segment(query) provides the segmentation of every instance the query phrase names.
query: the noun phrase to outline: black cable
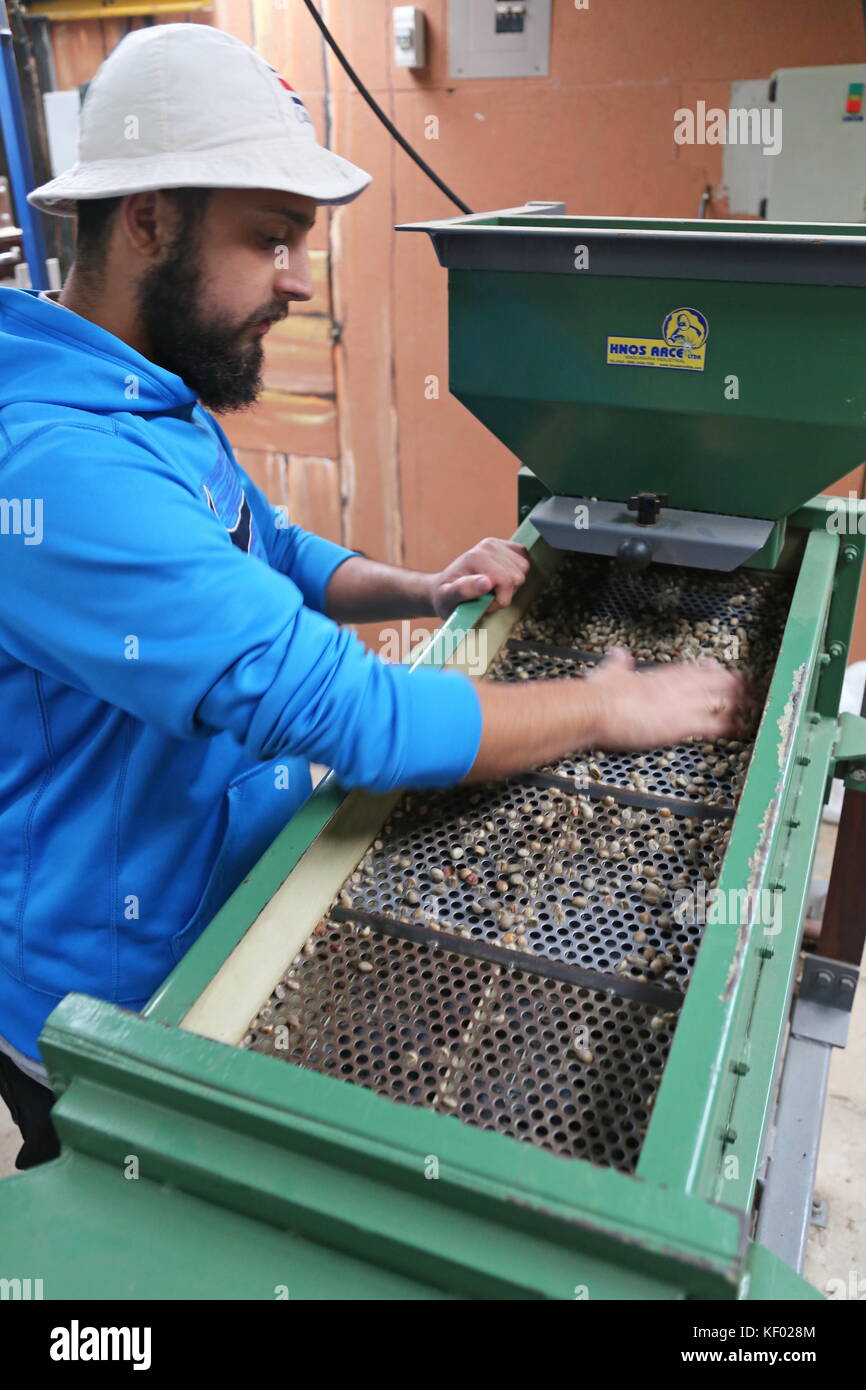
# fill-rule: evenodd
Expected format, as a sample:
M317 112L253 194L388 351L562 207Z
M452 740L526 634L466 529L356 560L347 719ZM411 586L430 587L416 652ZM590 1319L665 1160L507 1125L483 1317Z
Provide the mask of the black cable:
M472 210L455 194L413 148L397 129L376 101L352 67L332 36L320 14L310 0L303 1L320 30L326 42L361 95L392 136L403 149L449 199L465 214L471 214Z

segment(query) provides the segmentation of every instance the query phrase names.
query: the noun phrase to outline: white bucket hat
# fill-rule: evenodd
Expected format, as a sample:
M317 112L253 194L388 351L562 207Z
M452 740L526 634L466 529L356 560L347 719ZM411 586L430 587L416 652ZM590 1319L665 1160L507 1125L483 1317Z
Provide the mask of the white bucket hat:
M139 29L125 36L101 65L86 94L82 109L77 163L66 172L28 193L27 202L46 213L74 216L77 202L174 187L265 188L309 196L321 204L345 204L358 196L373 176L317 143L311 119L292 87L250 47L223 31L202 24L174 23Z

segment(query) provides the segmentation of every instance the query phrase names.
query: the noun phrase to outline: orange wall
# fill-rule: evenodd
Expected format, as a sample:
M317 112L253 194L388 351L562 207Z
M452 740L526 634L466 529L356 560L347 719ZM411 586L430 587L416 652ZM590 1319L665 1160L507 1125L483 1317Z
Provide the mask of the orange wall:
M393 232L396 222L455 215L455 208L394 143L323 46L308 12L294 0L216 0L213 12L171 16L216 24L257 47L305 97L320 138L375 175L369 189L347 208L320 211L316 240L320 294L270 338L266 397L248 417L225 422L240 459L300 523L391 562L436 569L485 534L510 534L515 521L515 458L447 393L446 279L427 237ZM544 198L564 201L570 213L694 216L703 187L721 181L721 148L673 144L674 111L699 100L726 107L731 80L767 77L777 67L864 61L866 37L860 0L618 0L577 10L571 0L554 0L550 77L541 79L449 81L447 74L447 0L427 0L429 66L420 75L394 67L388 0L318 0L333 33L386 112L450 186L478 212ZM59 85L83 81L123 30L122 21L56 25ZM440 399L426 399L425 380L439 377ZM438 139L425 139L429 116L438 118ZM866 655L866 611L860 624L859 655ZM724 203L715 202L709 216L726 216Z

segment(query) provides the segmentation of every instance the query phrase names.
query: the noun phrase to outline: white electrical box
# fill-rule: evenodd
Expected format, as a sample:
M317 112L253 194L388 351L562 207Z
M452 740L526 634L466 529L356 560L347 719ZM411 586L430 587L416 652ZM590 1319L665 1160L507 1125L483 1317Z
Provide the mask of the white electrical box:
M449 0L449 77L454 78L544 77L549 75L551 0Z
M425 16L423 10L416 6L396 6L393 11L395 58L397 66L415 69L423 68L426 64L426 39Z
M866 122L864 118L864 88L866 84L866 64L779 70L770 89L782 117L780 154L765 158L770 167L765 215L769 219L853 223L866 221Z
M748 144L726 145L724 152L724 181L732 212L756 215L774 221L863 223L866 215L866 63L778 70L768 82L761 97L754 82L732 85L731 108L760 108L764 122L762 139Z

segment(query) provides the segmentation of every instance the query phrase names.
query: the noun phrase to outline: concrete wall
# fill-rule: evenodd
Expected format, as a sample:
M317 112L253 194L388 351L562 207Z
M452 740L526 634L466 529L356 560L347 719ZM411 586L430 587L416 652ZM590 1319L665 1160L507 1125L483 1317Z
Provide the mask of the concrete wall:
M315 235L319 295L268 337L267 392L257 409L226 424L242 464L305 525L390 562L435 569L485 534L510 534L515 520L515 458L447 393L446 278L426 237L393 233L394 223L455 214L455 208L392 141L324 46L300 0L216 0L213 10L169 17L214 23L257 47L305 98L320 139L374 174L372 186L348 208L321 211ZM390 117L452 188L476 211L547 198L565 201L570 213L694 216L703 187L722 183L721 146L676 146L673 113L700 100L726 108L732 80L767 77L777 67L864 61L866 42L861 1L756 0L589 0L589 9L576 9L571 0L554 0L550 77L541 79L449 81L447 74L447 0L426 0L430 60L422 75L396 68L391 57L390 0L318 0L334 35ZM57 24L54 32L59 86L86 80L125 28L124 21ZM864 492L862 467L832 490ZM424 384L431 375L440 378L440 399L428 399ZM866 657L866 607L859 621L858 654ZM715 199L707 215L727 216L724 199ZM438 123L437 139L426 139L432 116Z

